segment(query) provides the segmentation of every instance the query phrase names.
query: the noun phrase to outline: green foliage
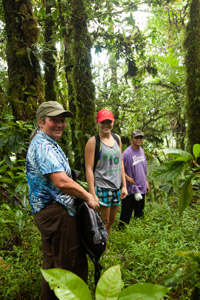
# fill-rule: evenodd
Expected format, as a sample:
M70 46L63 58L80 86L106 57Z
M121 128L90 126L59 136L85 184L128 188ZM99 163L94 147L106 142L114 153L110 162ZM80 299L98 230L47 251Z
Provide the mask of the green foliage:
M0 222L1 224L5 224L15 227L16 225L18 226L18 230L15 230L21 232L23 228L25 225L24 216L22 210L18 209L12 210L9 205L3 204L2 206L1 204L0 217Z
M165 280L165 284L168 286L173 286L177 285L181 283L185 280L190 280L188 281L193 282L194 287L196 287L200 288L199 278L200 274L200 253L198 252L191 252L177 251L177 255L186 259L185 263L180 263L172 269L170 273L166 276Z
M33 126L21 120L17 121L15 119L13 115L5 114L3 118L4 118L4 122L1 123L0 130L0 150L3 155L1 155L0 160L4 159L5 163L9 166L12 167L13 165L12 160L16 158L16 156L22 156L23 153L27 150L28 140L28 134L32 132Z
M95 300L117 300L117 299L121 300L130 299L135 300L139 299L144 300L156 300L163 299L164 295L170 290L163 286L144 283L132 285L125 289L121 291L122 284L121 279L120 265L118 265L110 268L102 275L97 285L95 296ZM82 300L92 300L90 292L85 282L77 276L71 272L65 270L59 269L50 269L48 270L41 270L44 277L47 282L49 282L50 287L54 290L55 294L59 299L64 300L74 299L75 300L81 299Z
M26 179L25 168L25 157L29 142L28 138L33 128L33 126L23 121L15 121L14 115L5 114L3 117L4 121L0 125L0 181L3 194L4 198L6 198L10 201L16 201L21 203L26 208L29 204L27 199L28 188Z
M0 266L0 294L2 299L7 300L13 299L26 300L40 300L41 279L40 270L42 259L42 254L40 250L41 246L41 238L39 232L34 223L30 212L15 206L10 206L4 204L0 206Z
M186 263L181 263L174 267L171 271L166 277L165 280L165 284L168 286L176 286L181 284L186 281L190 282L193 285L191 299L195 299L193 300L199 299L200 291L200 285L199 281L200 275L200 253L198 252L188 252L178 251L177 254L182 257L187 259Z
M171 158L170 162L165 162L158 167L153 173L153 178L156 180L173 182L173 180L179 180L181 183L181 194L179 200L179 211L182 216L183 211L187 208L192 199L193 195L193 191L192 180L196 177L199 183L200 166L197 164L197 160L200 156L200 144L195 144L193 147L193 152L194 156L187 152L179 149L174 149L172 148L163 150L165 151L163 152Z
M72 272L61 269L51 269L47 270L41 270L42 273L46 281L49 282L50 288L54 290L56 296L60 299L77 299L88 300L92 300L90 292L85 282Z
M103 267L102 274L112 266L120 265L122 279L126 288L134 284L150 283L156 285L165 285L166 275L178 266L182 266L188 262L187 257L177 255L176 252L181 251L186 253L199 251L199 245L197 241L199 237L196 230L199 224L200 213L198 205L188 207L187 212L183 212L182 218L178 219L178 210L174 202L170 205L166 203L166 199L163 199L164 205L154 202L147 202L145 210L145 217L143 220L137 219L132 219L130 225L123 231L118 231L118 221L120 210L115 222L108 241L108 250L103 255L100 262ZM35 225L32 217L29 211L22 209L10 206L14 213L9 213L8 209L1 205L0 209L2 213L8 221L7 223L1 223L0 240L0 294L3 299L8 300L12 299L27 300L37 300L41 299L41 274L40 269L42 265L41 236ZM177 299L182 300L191 299L191 292L194 286L198 286L199 280L197 276L193 276L182 282L174 284L169 292L169 299ZM89 275L88 286L94 298L94 265L89 260ZM18 220L14 223L12 216L19 209L23 212L23 222L24 226L19 231Z
M22 206L26 208L30 207L30 205L28 199L28 188L25 171L25 159L21 159L23 160L18 160L14 162L12 162L12 168L7 165L6 165L4 160L0 162L0 180L2 192L2 194L6 200L7 199L10 202L17 203ZM20 164L24 164L21 167Z

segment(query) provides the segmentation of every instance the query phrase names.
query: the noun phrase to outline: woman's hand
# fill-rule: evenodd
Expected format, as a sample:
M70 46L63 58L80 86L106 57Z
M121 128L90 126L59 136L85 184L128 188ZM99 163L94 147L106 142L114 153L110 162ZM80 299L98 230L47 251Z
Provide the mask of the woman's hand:
M95 195L93 196L92 194L88 193L88 200L87 198L86 202L88 205L90 207L94 209L98 209L100 207L99 202L99 200L97 196Z
M126 187L122 187L121 192L121 199L123 199L127 197L128 195L127 188Z

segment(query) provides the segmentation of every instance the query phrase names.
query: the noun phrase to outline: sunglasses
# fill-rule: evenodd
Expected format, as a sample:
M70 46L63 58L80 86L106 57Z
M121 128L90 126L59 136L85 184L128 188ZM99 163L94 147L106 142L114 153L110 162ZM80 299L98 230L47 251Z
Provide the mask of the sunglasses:
M145 137L141 136L138 136L133 138L137 139L143 139Z

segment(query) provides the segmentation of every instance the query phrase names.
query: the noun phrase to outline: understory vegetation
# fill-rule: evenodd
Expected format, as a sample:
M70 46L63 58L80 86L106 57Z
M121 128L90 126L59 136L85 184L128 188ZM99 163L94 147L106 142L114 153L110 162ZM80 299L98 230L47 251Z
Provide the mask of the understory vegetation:
M160 284L172 288L165 299L177 299L181 300L192 299L198 300L198 297L194 298L194 292L200 288L199 277L200 271L198 259L199 241L199 228L200 210L197 203L192 202L180 219L177 203L167 201L162 203L147 201L144 219L132 219L130 225L126 227L122 232L118 230L119 211L112 231L108 241L108 249L103 255L100 261L103 267L102 273L111 266L120 265L124 287L137 283L147 282ZM39 232L35 225L29 210L21 210L19 207L2 204L0 210L0 221L1 225L0 238L0 299L9 300L27 300L40 299L40 294L41 274L40 269L42 265L41 241ZM94 265L89 260L89 288L94 295ZM187 257L188 253L196 253L197 261L193 260Z

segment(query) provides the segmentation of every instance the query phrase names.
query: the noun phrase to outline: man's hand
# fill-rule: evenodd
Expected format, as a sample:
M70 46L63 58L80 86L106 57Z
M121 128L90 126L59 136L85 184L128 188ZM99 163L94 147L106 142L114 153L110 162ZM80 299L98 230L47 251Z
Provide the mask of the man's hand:
M123 199L127 197L128 195L127 188L126 187L122 187L121 192L121 199Z
M147 194L150 190L150 187L148 181L147 182Z
M134 178L131 177L127 175L126 176L127 181L131 184L131 185L136 184Z

